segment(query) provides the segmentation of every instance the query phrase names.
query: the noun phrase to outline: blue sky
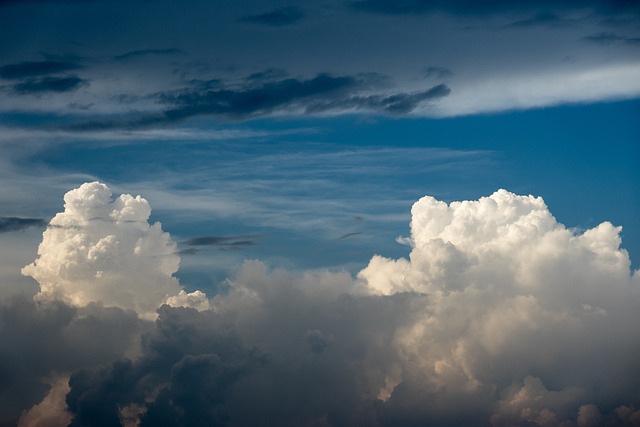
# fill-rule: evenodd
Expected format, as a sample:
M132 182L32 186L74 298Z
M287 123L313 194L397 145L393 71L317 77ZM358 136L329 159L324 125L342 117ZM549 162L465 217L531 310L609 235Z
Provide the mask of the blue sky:
M8 336L0 366L15 367L0 378L0 400L10 399L0 411L0 425L95 425L107 417L113 425L154 425L160 416L171 425L193 425L194 419L207 419L207 425L253 425L266 418L284 425L424 425L437 419L445 425L631 425L640 415L640 367L633 356L640 348L637 308L640 297L640 77L640 3L633 1L455 1L417 0L244 1L0 0L0 49L0 310ZM137 391L106 394L112 381ZM593 376L607 356L628 375L612 366Z

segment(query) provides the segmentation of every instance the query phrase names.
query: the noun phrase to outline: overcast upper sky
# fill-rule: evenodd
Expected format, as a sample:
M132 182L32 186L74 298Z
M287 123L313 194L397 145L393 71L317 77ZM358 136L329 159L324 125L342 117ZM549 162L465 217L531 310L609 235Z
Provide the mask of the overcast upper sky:
M0 0L0 295L0 426L197 425L385 426L389 425L568 426L640 426L640 335L637 330L640 294L640 1L308 0L304 2L197 0Z

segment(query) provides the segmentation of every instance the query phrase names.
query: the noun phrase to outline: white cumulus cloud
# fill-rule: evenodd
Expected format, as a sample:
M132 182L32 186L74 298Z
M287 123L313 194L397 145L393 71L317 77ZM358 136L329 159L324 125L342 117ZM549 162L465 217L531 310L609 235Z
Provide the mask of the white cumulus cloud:
M153 316L153 312L162 304L184 295L179 305L183 305L195 299L200 309L208 304L203 293L186 295L173 275L178 269L180 261L176 244L162 228L159 222L151 224L147 221L152 211L148 201L141 197L123 194L113 199L111 190L104 183L90 182L70 191L64 197L64 211L59 213L52 219L43 235L36 260L22 269L23 274L34 278L40 284L40 291L35 297L39 301L61 300L74 306L82 307L94 302L136 311L143 316Z

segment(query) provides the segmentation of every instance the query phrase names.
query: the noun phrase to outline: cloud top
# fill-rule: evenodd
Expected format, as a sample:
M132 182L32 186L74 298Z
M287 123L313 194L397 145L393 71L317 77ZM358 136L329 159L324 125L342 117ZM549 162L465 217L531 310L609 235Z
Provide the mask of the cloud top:
M70 191L64 196L65 210L54 217L43 235L36 260L22 269L23 274L34 278L40 285L40 291L35 298L42 301L61 300L74 306L82 307L94 302L100 302L107 306L114 306L135 311L142 315L148 315L169 298L179 294L181 287L173 274L177 271L180 261L177 251L177 246L168 233L164 232L159 221L151 225L148 221L151 211L148 201L140 196L121 195L113 199L111 191L104 183L92 182ZM209 302L198 297L200 306ZM187 294L181 299L188 301Z

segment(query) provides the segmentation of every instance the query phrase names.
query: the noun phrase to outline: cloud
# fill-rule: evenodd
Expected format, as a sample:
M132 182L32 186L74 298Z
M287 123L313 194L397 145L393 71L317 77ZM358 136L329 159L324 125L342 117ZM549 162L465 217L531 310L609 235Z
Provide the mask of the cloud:
M35 218L29 218L7 217L0 217L0 233L3 233L16 231L23 230L30 227L43 227L47 224L43 219Z
M427 78L433 77L441 79L443 78L452 77L454 74L449 68L440 66L429 66L424 69L423 72L424 77Z
M98 121L81 122L64 126L67 131L82 131L115 129L135 129L181 121L195 116L208 115L240 120L288 112L295 114L316 114L346 112L374 112L393 115L410 113L423 104L446 96L451 92L448 87L441 84L422 91L407 93L401 92L382 94L371 94L380 83L381 77L375 74L347 76L334 76L327 74L320 74L310 79L302 79L292 78L273 80L273 74L253 75L246 79L244 87L233 87L217 82L213 89L196 81L196 86L174 91L157 93L158 102L165 107L164 111L154 114L129 114L118 119L108 118Z
M182 243L189 246L216 246L222 249L238 248L246 246L255 246L256 240L259 236L255 235L239 235L237 236L204 236L196 237L186 240Z
M364 234L361 232L351 232L344 234L336 239L338 240L341 240L358 235Z
M279 108L292 108L300 104L304 105L314 100L330 97L341 96L352 91L364 83L352 76L332 76L325 74L321 74L309 80L287 79L266 83L255 88L248 88L244 90L235 90L227 89L198 92L185 91L174 94L165 94L160 98L163 103L173 107L164 113L169 118L181 118L199 114L213 114L240 117L269 114Z
M171 55L183 53L182 49L172 48L168 48L164 49L146 49L130 51L113 57L118 60L125 60L142 57L150 55Z
M122 360L102 369L81 370L72 375L67 400L75 425L89 424L96 413L116 423L130 415L143 426L157 424L161 418L166 425L189 425L199 420L208 424L255 425L266 419L276 425L397 425L554 426L625 425L637 417L640 365L636 356L640 346L637 307L640 290L638 273L630 274L628 254L620 248L620 228L605 222L580 234L558 223L540 197L520 196L502 190L476 201L445 203L428 196L415 203L412 210L411 237L413 248L409 259L374 258L355 280L346 273L313 272L303 274L271 269L259 261L247 261L229 281L229 291L216 295L209 311L162 306L155 328L144 337L141 356L134 361Z
M406 14L424 14L436 12L445 12L460 15L483 15L518 11L537 10L541 8L551 8L559 10L567 10L588 8L607 14L615 14L638 13L639 9L637 2L622 1L608 2L604 0L594 0L577 4L571 0L559 1L522 1L517 3L500 0L495 0L479 2L467 0L444 1L440 0L404 0L400 1L388 0L357 0L350 3L352 9L366 12L395 15Z
M514 21L506 25L505 24L505 28L523 28L532 27L540 25L559 25L567 23L568 21L558 16L557 14L548 12L541 12L530 17Z
M140 320L135 312L97 302L124 291L133 302L148 297L156 308L163 299L140 284L152 276L161 288L176 267L175 245L159 225L148 225L150 208L145 198L122 195L114 200L104 184L88 183L65 195L65 211L57 215L43 237L38 260L24 271L40 278L41 290L36 302L23 297L0 304L0 329L7 351L0 353L0 395L4 398L0 421L6 424L37 419L71 420L72 427L100 422L120 425L193 425L196 421L210 425L259 425L265 418L275 425L328 425L555 426L634 425L640 414L638 306L640 299L640 273L631 271L629 256L621 247L620 228L606 222L580 233L557 222L541 197L519 196L502 189L478 200L446 203L427 196L416 202L411 211L410 257L397 259L374 256L356 278L345 272L292 272L270 267L259 261L246 261L227 281L227 287L210 301L199 291L188 294L173 281L168 305L159 306L155 323ZM53 277L69 301L77 283L94 274L84 285L86 304L64 303L65 298L43 298ZM105 277L117 270L126 276L109 282L107 297L96 297L98 288L108 283L94 275L99 263ZM226 242L217 235L191 239L194 246ZM161 269L153 255L159 254L171 261Z
M240 22L270 26L276 27L280 27L294 24L302 20L305 16L304 12L299 7L293 6L278 8L266 13L246 16L239 19Z
M21 95L34 94L38 94L50 92L59 93L74 91L83 86L88 85L88 81L75 76L70 76L66 77L48 77L32 79L28 79L12 86L12 92Z
M349 98L330 101L328 102L319 102L308 107L308 111L317 113L328 111L368 111L396 115L408 114L415 110L420 104L426 101L435 100L447 96L451 91L446 85L440 84L425 91L412 93L398 93L387 96L376 95L362 96L353 96Z
M33 277L40 284L40 291L34 298L39 301L51 301L60 300L73 306L82 307L94 302L135 311L144 317L153 317L156 308L181 291L181 287L173 274L177 271L180 260L175 242L163 231L159 222L148 224L151 209L149 203L143 197L124 194L113 200L111 190L101 182L91 182L70 191L65 195L65 209L51 220L38 249L37 260L21 269L24 275ZM197 300L200 307L206 304L206 295L195 294L190 296Z
M581 41L603 45L619 44L640 45L640 37L628 37L620 35L616 33L610 32L603 32L587 36L582 38Z
M224 90L189 93L183 93L173 96L163 96L163 102L177 107L164 113L169 117L183 117L199 114L220 114L241 117L269 114L282 109L302 109L308 113L317 113L335 110L363 110L393 113L406 113L412 111L420 102L445 96L449 93L449 89L444 85L435 86L423 92L411 93L398 93L386 96L380 95L361 96L357 94L366 88L368 81L349 76L337 77L321 74L310 80L288 79L265 83L261 86L241 91Z
M66 405L60 405L60 396L64 400L64 395L55 397L57 387L64 386L66 373L80 369L97 368L105 364L109 364L128 354L135 354L136 341L147 322L141 322L133 312L126 312L116 308L102 308L94 304L82 309L70 307L62 303L38 304L24 295L0 302L0 334L3 340L0 355L0 425L16 425L20 416L24 413L24 426L38 418L65 418ZM54 395L47 397L53 405L48 411L45 405L38 405L29 416L23 412L45 399L50 390Z
M0 67L0 77L4 79L21 79L29 77L49 75L83 68L78 64L73 62L49 60L44 61L30 61L12 64L8 64Z

